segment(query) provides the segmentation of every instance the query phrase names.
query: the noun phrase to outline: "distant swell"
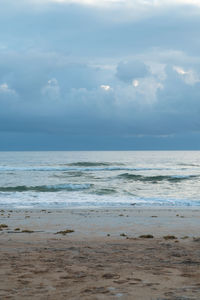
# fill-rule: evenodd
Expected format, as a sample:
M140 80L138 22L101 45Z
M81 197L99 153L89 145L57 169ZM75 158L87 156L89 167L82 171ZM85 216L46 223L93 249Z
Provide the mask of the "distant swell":
M192 163L188 164L190 163L179 163L176 165L182 166L195 167L200 167L200 164L196 164Z
M149 182L155 183L156 182L164 181L177 182L185 180L193 179L194 178L199 176L191 175L181 175L183 176L175 175L170 175L172 176L167 175L149 176L137 175L135 174L125 173L123 174L118 175L118 178L122 178L128 180L136 181Z
M76 162L68 164L68 166L83 167L94 167L105 166L109 166L112 164L105 162Z
M0 172L4 172L23 171L29 171L36 172L34 171L45 172L49 172L53 171L54 172L59 171L57 172L66 171L138 171L161 170L171 170L168 168L143 168L123 167L116 166L106 167L50 167L46 166L42 167L8 167L0 166Z
M25 192L29 191L42 192L56 192L64 190L69 191L75 191L79 190L88 189L93 185L90 184L62 184L58 185L50 185L32 186L14 186L4 187L0 187L0 192Z

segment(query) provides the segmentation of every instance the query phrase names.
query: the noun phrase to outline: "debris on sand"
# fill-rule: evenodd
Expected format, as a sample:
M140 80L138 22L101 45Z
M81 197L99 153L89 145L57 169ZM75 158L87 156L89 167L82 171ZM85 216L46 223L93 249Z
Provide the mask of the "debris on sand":
M184 236L180 238L182 239L185 240L183 239L188 239L190 237L188 236Z
M23 233L33 233L34 231L26 229L21 231Z
M125 233L121 233L120 236L126 237L127 235Z
M150 234L145 234L147 235L140 235L139 238L154 238L154 236Z
M8 225L4 224L0 224L0 228L1 230L5 228L8 228Z
M172 240L177 239L177 237L173 235L167 235L162 237L166 240Z
M65 230L56 232L56 234L60 234L65 235L69 233L73 233L74 231L75 230L67 229Z

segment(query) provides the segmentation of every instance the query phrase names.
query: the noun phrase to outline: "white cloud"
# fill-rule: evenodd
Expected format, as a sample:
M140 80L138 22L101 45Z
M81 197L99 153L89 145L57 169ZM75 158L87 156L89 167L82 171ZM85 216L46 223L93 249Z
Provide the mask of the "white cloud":
M8 89L8 85L5 83L4 83L0 85L0 90L3 91L7 91Z
M73 4L85 5L96 6L102 7L102 6L106 7L105 6L109 7L110 5L117 4L121 4L125 5L130 1L124 0L100 0L102 1L94 0L29 0L33 3L36 3L40 4L45 3L50 3Z
M176 0L174 1L172 0L169 2L174 3L172 2L179 4L184 4L189 5L200 6L200 1L198 0Z
M183 69L184 68L178 66L174 66L173 69L181 76L185 83L189 85L193 85L199 82L200 82L200 78L198 74L193 70L192 69L188 70L187 71Z
M9 87L7 83L4 83L0 84L0 94L7 94L8 96L8 94L12 95L16 95L16 94L15 90L14 90L10 88Z
M49 80L48 81L48 85L49 87L58 86L58 82L57 79L53 78Z
M134 87L138 87L139 85L139 81L137 80L133 80L133 82L132 83Z
M144 105L145 104L150 104L150 105L154 103L158 100L157 97L157 91L163 89L163 84L162 84L153 77L146 77L139 80L141 81L136 83L138 83L137 90L138 94L137 96L139 100L142 94L143 98Z
M65 3L76 3L84 5L106 6L114 4L118 4L128 6L132 6L132 7L137 5L146 6L154 6L173 5L189 5L200 6L200 4L199 0L134 0L136 1L130 0L100 0L102 1L96 0L42 0L32 0L32 2L46 2Z
M106 91L112 90L110 89L112 88L108 85L101 85L101 87L100 85L101 89L105 90Z
M189 72L187 72L182 68L178 66L174 66L173 68L178 74L183 75L187 74Z
M141 4L155 6L172 5L189 5L200 6L200 4L199 0L144 0L146 1L141 0L139 1L137 1ZM131 1L126 1L129 2Z
M47 85L44 86L42 90L42 95L50 99L51 100L58 100L60 97L60 88L58 82L56 78L53 78L49 80L48 81Z

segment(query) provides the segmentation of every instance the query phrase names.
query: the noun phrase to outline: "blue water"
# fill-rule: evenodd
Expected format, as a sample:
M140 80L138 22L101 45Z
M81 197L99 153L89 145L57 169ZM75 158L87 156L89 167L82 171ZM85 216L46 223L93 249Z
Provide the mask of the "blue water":
M73 152L0 152L0 207L19 208L39 208L43 207L48 208L89 207L96 206L100 207L113 206L153 206L157 205L164 206L200 206L200 152L194 151L137 151L81 152L75 151Z

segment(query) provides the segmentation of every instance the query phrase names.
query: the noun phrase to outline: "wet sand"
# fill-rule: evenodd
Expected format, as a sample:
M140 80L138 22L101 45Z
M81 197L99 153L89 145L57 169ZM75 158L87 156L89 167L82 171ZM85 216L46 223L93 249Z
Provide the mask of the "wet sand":
M86 300L105 299L142 299L169 300L200 299L200 212L198 208L150 208L142 208L133 207L117 209L80 209L58 210L28 210L0 211L0 224L4 224L9 227L1 226L0 237L0 299L70 299L82 299Z

